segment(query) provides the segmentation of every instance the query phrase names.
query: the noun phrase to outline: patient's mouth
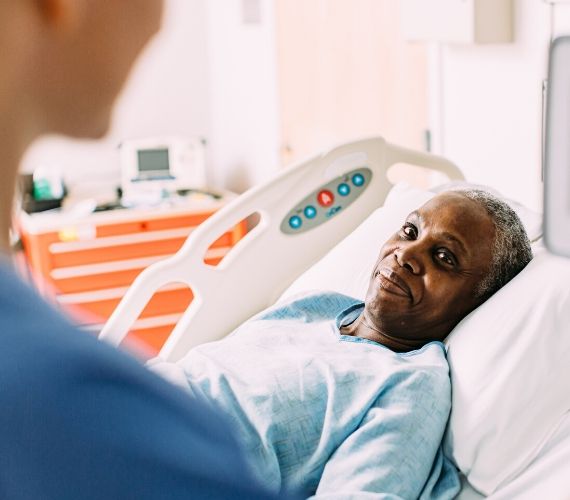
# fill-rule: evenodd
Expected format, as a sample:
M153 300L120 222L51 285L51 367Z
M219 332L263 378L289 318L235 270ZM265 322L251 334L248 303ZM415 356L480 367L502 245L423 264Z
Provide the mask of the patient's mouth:
M375 274L375 278L380 280L381 287L387 291L387 292L406 297L413 301L413 296L410 288L405 281L390 268L379 268Z

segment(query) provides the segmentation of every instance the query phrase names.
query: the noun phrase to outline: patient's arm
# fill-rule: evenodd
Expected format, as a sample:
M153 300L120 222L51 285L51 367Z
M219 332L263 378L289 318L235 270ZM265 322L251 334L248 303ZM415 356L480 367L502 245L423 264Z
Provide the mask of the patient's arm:
M449 387L427 374L420 372L411 376L405 384L409 390L401 391L401 383L384 392L368 412L358 428L337 448L328 461L315 495L330 498L349 498L352 494L362 498L368 493L375 498L397 499L420 498L453 498L459 490L459 482L454 468L441 453L440 444L448 417L449 407Z

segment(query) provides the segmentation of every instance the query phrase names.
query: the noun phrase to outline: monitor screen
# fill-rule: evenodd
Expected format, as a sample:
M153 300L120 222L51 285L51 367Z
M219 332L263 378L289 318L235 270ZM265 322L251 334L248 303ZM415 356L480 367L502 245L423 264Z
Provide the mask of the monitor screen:
M544 232L546 245L549 250L559 255L570 256L570 36L555 38L550 47L546 115L544 189Z
M139 176L148 178L151 177L168 175L170 167L169 162L169 150L166 148L161 148L159 149L146 149L137 151L138 159L138 166Z

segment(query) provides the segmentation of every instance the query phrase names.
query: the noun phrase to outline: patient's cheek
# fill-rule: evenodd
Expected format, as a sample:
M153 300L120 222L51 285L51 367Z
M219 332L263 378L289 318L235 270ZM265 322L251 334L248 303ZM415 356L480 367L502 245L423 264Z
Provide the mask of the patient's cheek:
M393 241L393 237L392 237L384 243L380 250L378 259L377 260L376 265L377 265L383 260L390 255L394 253L397 249L397 245L395 241Z

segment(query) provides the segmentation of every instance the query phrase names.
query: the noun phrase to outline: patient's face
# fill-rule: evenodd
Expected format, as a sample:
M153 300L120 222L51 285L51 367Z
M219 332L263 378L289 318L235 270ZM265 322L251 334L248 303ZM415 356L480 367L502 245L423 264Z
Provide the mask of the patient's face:
M435 197L423 206L409 215L399 231L394 234L383 246L373 271L366 299L365 320L374 329L395 340L401 339L404 346L416 348L432 340L442 340L463 317L480 304L481 299L476 296L477 287L490 268L495 230L492 220L483 208L475 202L456 192L446 192Z

